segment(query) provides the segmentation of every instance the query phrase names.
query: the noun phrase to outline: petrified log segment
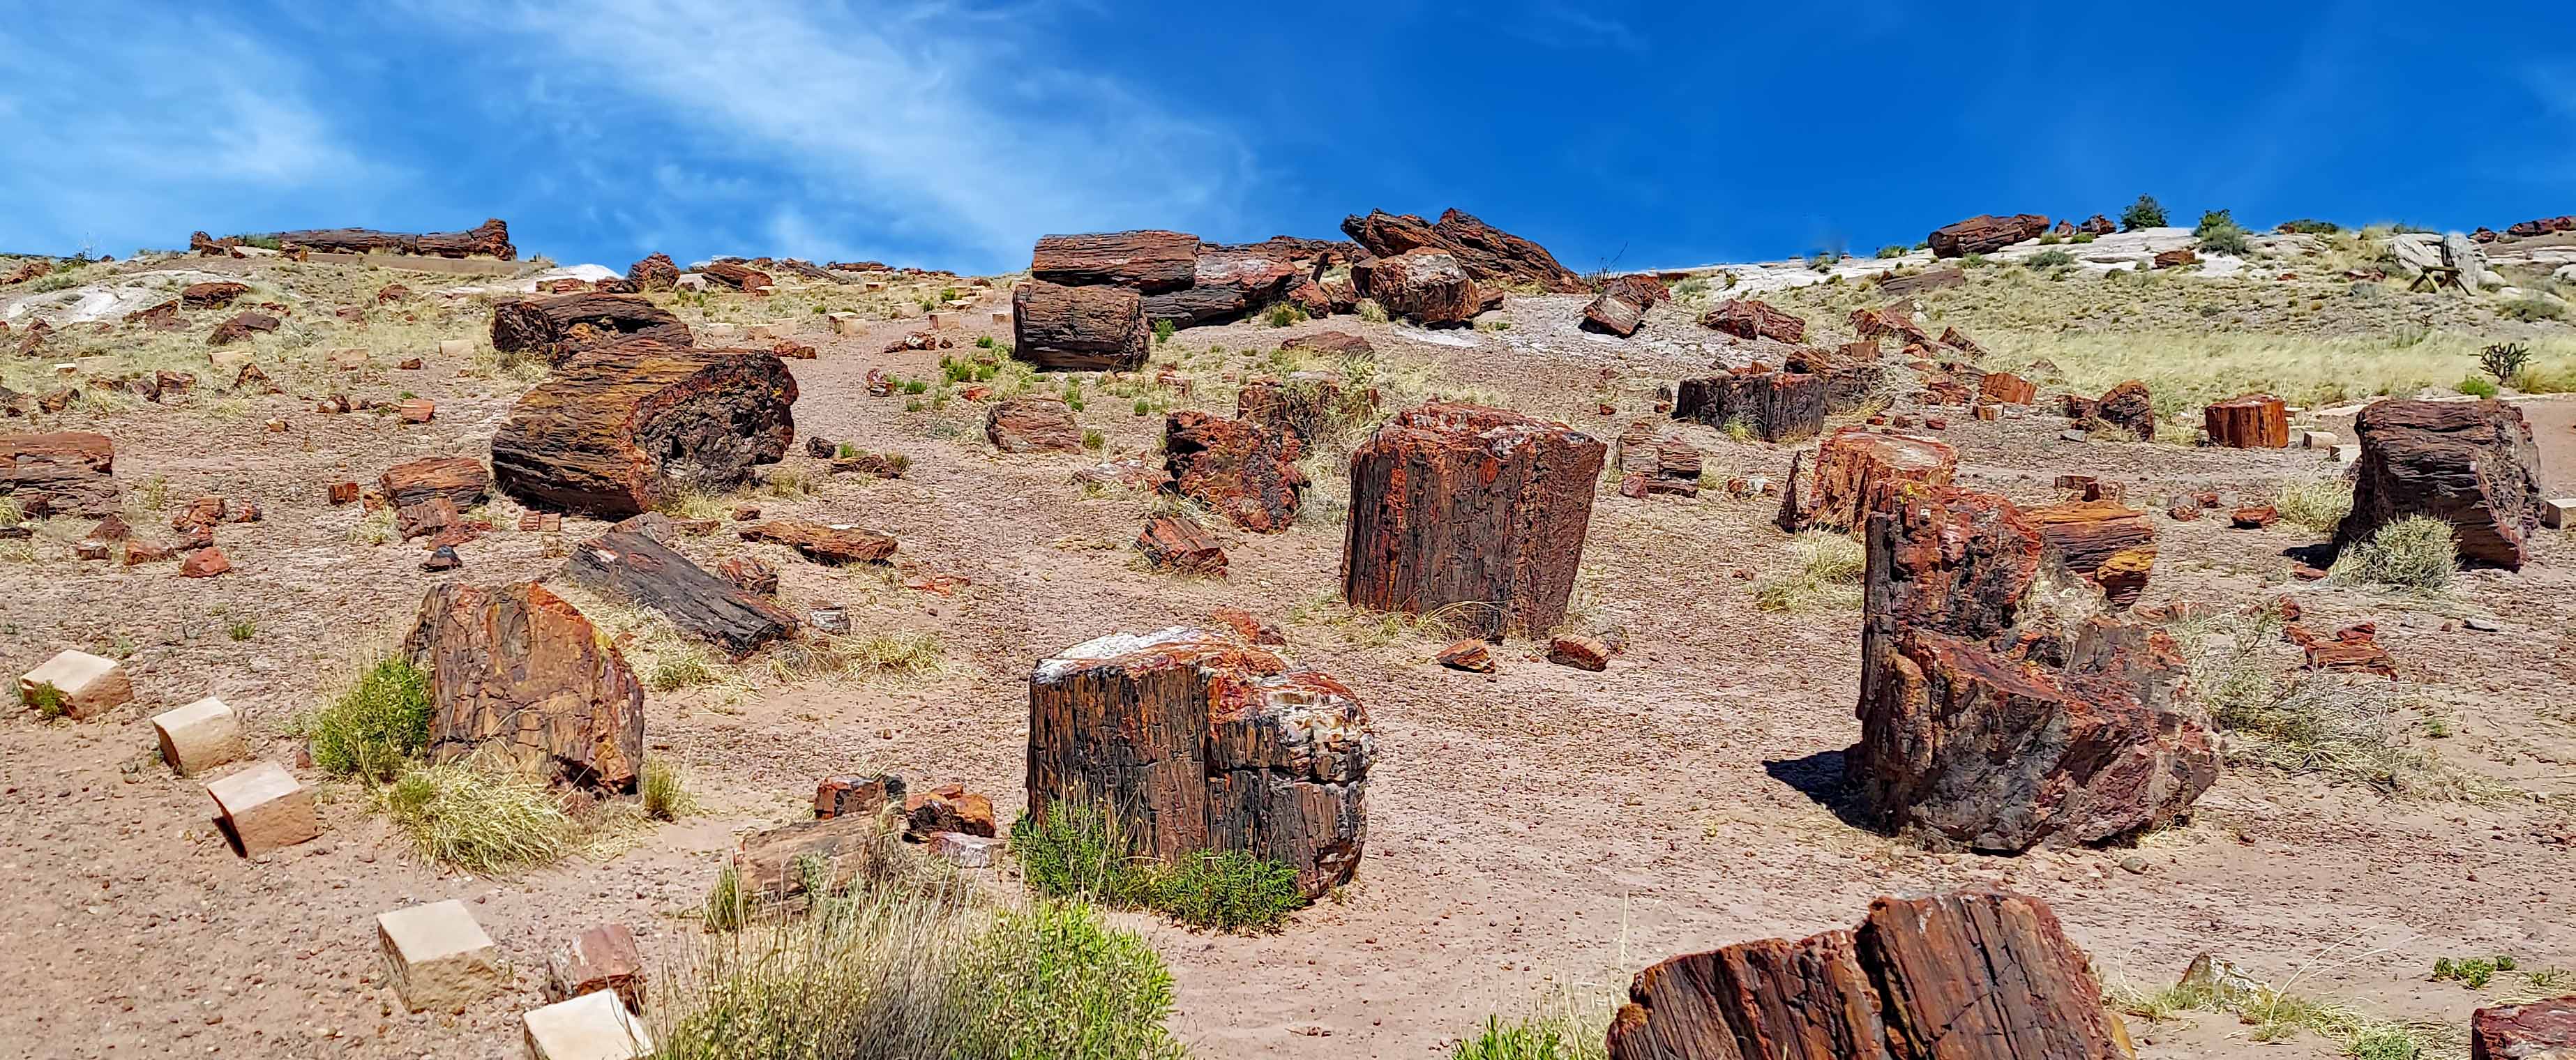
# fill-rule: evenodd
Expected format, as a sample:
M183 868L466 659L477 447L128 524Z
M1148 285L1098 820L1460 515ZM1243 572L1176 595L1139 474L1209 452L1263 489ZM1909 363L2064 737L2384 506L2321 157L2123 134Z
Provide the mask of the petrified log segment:
M1624 337L1632 335L1652 306L1668 297L1667 289L1652 275L1630 274L1613 278L1585 310L1583 327Z
M850 524L820 524L798 520L773 519L744 526L736 532L741 539L785 544L818 561L833 564L881 562L896 550L899 542L889 535Z
M700 270L700 274L718 285L751 294L762 294L774 287L774 278L767 273L737 262L715 260Z
M2009 372L1990 372L1983 375L1979 382L1978 389L1981 397L1996 403L2028 405L2035 400L2037 388L2035 384Z
M1817 376L1822 382L1828 413L1850 412L1866 404L1886 372L1876 340L1864 340L1842 345L1830 351L1812 347L1798 347L1784 358L1784 368L1790 372Z
M627 279L642 291L671 290L677 283L681 271L666 253L656 252L634 262L627 272Z
M1019 287L1013 292L1013 356L1045 368L1077 370L1132 370L1142 365L1150 350L1150 327L1143 312L1141 299L1134 290L1112 286L1067 286L1038 280Z
M432 707L431 752L448 759L488 747L566 783L617 791L633 789L643 754L643 691L619 653L578 610L533 581L489 588L450 582L429 589L405 643L405 655L426 675Z
M2361 451L2356 467L2353 505L2333 538L2337 550L2368 539L2386 524L2414 514L2437 518L2453 526L2461 560L2517 570L2524 562L2544 506L2538 485L2537 450L2530 428L2517 407L2490 399L2472 402L2384 400L2366 407L2354 420Z
M1766 338L1794 344L1803 340L1806 328L1805 320L1757 299L1729 299L1708 310L1698 319L1701 325L1745 339Z
M736 659L795 631L796 620L780 608L703 569L648 535L634 530L613 529L575 549L564 571L575 583L623 597L661 613L681 629L723 646Z
M888 826L874 813L847 813L816 820L796 822L745 837L731 860L744 894L760 901L780 901L805 892L808 866L818 866L820 878L836 889L854 882L871 857L882 856L880 845L890 839Z
M612 346L633 337L684 348L694 342L690 329L674 315L639 296L580 293L503 302L495 306L490 332L495 351L544 355L549 364L559 366L578 353Z
M1308 479L1295 463L1303 451L1300 441L1293 435L1246 420L1225 418L1194 410L1170 412L1166 427L1166 470L1170 477L1168 491L1203 501L1243 529L1266 533L1285 531L1293 526Z
M2012 892L1979 890L1914 899L1879 898L1856 930L1832 930L1797 941L1769 939L1668 959L1639 972L1608 1033L1611 1060L2128 1060L2135 1054L2120 1020L2106 1009L2086 955L2071 942L2045 903Z
M1291 434L1309 443L1336 430L1339 425L1373 414L1379 402L1375 388L1354 389L1340 375L1327 372L1294 372L1285 379L1260 375L1246 380L1237 396L1237 417Z
M1481 310L1484 296L1455 257L1443 251L1419 250L1395 256L1372 259L1353 265L1353 278L1361 295L1376 300L1388 313L1428 326L1464 325Z
M1930 247L1937 258L1954 258L1969 254L1989 253L2024 240L2036 238L2047 230L2048 218L2036 213L2006 216L1981 215L1935 229L1928 237Z
M2281 399L2268 395L2248 395L2207 405L2204 410L2204 429L2212 445L2236 448L2286 448L2289 442L2286 406Z
M0 494L13 497L27 516L39 518L57 515L106 516L121 511L121 490L113 474L114 447L111 438L93 432L67 432L0 435Z
M1795 455L1785 488L1780 526L1791 533L1814 529L1855 533L1865 528L1873 497L1889 484L1902 481L1934 486L1949 485L1956 468L1956 449L1931 438L1873 432L1864 427L1848 427L1821 441L1812 463L1812 474L1803 475L1806 453Z
M1424 614L1454 608L1453 622L1478 635L1542 633L1562 621L1579 563L1606 445L1563 424L1540 421L1509 410L1435 402L1398 413L1351 456L1351 509L1345 552L1343 596L1351 605Z
M1199 261L1200 239L1189 234L1158 230L1141 230L1124 232L1042 236L1033 251L1032 275L1035 280L1062 285L1115 285L1150 294L1192 286Z
M193 310L219 309L228 307L234 299L250 290L247 285L229 281L207 281L188 285L181 291L181 302L187 308Z
M1622 473L1620 489L1623 495L1637 497L1653 494L1668 494L1689 497L1697 495L1702 467L1701 454L1677 434L1658 432L1651 421L1637 420L1625 429L1618 438L1618 465Z
M1293 867L1300 891L1312 898L1353 877L1366 837L1365 791L1375 743L1366 711L1346 686L1320 671L1290 668L1283 658L1224 632L1174 628L1143 635L1115 634L1074 646L1037 665L1031 679L1027 795L1030 811L1043 814L1064 803L1095 803L1117 823L1138 854L1167 862L1197 850L1240 850Z
M2217 759L2206 720L2177 697L2183 665L2162 630L2070 614L2038 526L1999 496L1908 484L1880 491L1870 518L1865 578L1860 713L1864 735L1845 757L1849 779L1881 825L1929 844L1995 852L2116 839L2180 817L2216 777ZM2024 607L2036 591L2043 606Z
M1288 263L1256 253L1214 252L1197 255L1193 282L1186 288L1144 296L1141 307L1150 324L1171 321L1178 328L1237 320L1282 298L1299 275Z
M1164 515L1151 518L1133 543L1151 567L1205 577L1223 577L1227 573L1228 559L1219 542L1194 521L1177 516Z
M1827 409L1823 380L1811 375L1778 371L1761 373L1737 372L1725 375L1681 380L1672 415L1677 419L1689 419L1719 427L1738 421L1759 438L1773 442L1814 436L1822 431Z
M481 463L469 457L431 457L393 465L380 475L379 488L387 502L397 509L413 506L437 497L446 497L460 510L469 509L487 499L492 479Z
M2576 1055L2576 995L2515 1005L2500 1005L2474 1010L2471 1023L2471 1060L2565 1060Z
M752 467L781 460L794 436L791 408L799 390L779 358L765 351L714 351L677 348L641 339L572 359L521 398L493 438L492 467L499 489L526 503L616 518L645 511L686 489L714 495L730 491L749 479Z
M1455 208L1445 211L1437 223L1427 223L1417 216L1389 214L1381 211L1346 217L1340 228L1377 257L1386 258L1425 248L1452 254L1472 279L1502 287L1525 286L1556 293L1582 293L1587 289L1579 277L1556 261L1546 250L1530 240L1507 233Z
M1004 399L987 409L985 431L989 443L1005 453L1048 452L1080 452L1085 439L1068 402L1057 398L1029 396Z
M2074 501L2032 508L2025 511L2068 572L2093 582L2114 608L2133 604L2145 588L2157 554L2155 534L2144 513L2110 500Z
M2116 385L2104 393L2089 410L2091 418L2103 425L2121 430L2134 435L2141 440L2152 441L2155 435L2155 418L2149 390L2142 380L2129 380Z
M270 233L264 237L275 240L283 251L305 250L344 253L365 253L374 252L456 258L482 256L514 261L516 248L510 244L507 225L499 219L488 219L480 225L467 231L440 233L400 233L351 228Z

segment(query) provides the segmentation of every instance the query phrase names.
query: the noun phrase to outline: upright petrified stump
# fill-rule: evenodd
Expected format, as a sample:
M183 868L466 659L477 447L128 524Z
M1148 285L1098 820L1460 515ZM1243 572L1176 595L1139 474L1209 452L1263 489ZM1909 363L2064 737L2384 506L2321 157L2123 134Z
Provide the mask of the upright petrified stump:
M2067 581L2035 523L2001 497L1944 487L1903 484L1880 491L1869 525L1864 594L1860 713L1863 739L1845 754L1849 779L1881 826L1936 846L1998 852L2117 839L2180 817L2217 776L2217 757L2206 719L2182 699L2182 663L2163 631L2093 615L2063 591Z
M793 439L797 384L778 357L766 351L705 351L634 340L572 360L521 398L492 441L492 471L500 489L527 504L618 518L649 510L682 490L721 495L748 481L754 466L780 461Z
M1166 861L1200 850L1239 850L1292 867L1301 892L1312 898L1353 877L1366 837L1365 788L1375 743L1366 712L1346 686L1318 670L1292 669L1282 657L1224 632L1175 628L1142 635L1116 634L1076 645L1039 664L1031 678L1027 797L1031 812L1043 814L1065 803L1095 805L1112 818L1140 855Z
M107 436L89 432L69 431L34 434L0 434L0 495L13 496L26 516L38 518L56 515L107 516L121 510L121 491L113 475L114 445Z
M2146 586L2157 555L2155 534L2144 513L2110 500L2078 501L2027 509L2026 514L2034 521L2047 545L2069 573L2085 578L2102 590L2108 603L2116 608L2132 605Z
M691 330L677 317L642 296L578 293L504 302L495 306L490 335L494 350L506 353L528 353L543 356L550 365L560 365L578 353L617 345L630 338L648 339L675 347L689 347L693 341Z
M1832 930L1798 941L1770 939L1667 959L1638 973L1608 1032L1611 1060L2128 1060L2135 1054L2120 1019L2107 1009L2088 961L2043 902L2008 891L1948 893L1920 899L1879 898L1856 930Z
M1043 368L1094 371L1133 370L1143 364L1150 350L1150 329L1136 290L1113 286L1068 286L1037 280L1016 288L1013 294L1013 356Z
M1864 427L1847 427L1822 441L1810 467L1803 451L1792 458L1779 523L1791 533L1812 529L1852 532L1864 529L1872 498L1885 485L1899 481L1947 486L1956 470L1957 454L1950 445L1930 438L1874 432Z
M488 588L452 582L430 588L403 646L406 657L426 675L431 706L430 751L444 759L489 747L524 765L540 768L560 782L617 791L633 789L643 754L643 689L620 655L579 611L534 581Z
M1816 376L1779 371L1763 372L1732 372L1726 375L1681 380L1672 416L1721 427L1738 422L1762 440L1775 442L1809 437L1821 433L1827 410L1824 383Z
M779 607L703 569L654 538L634 530L613 529L575 549L564 571L573 582L627 599L661 613L681 629L719 645L737 659L775 640L795 634L797 620Z
M1221 417L1190 409L1169 413L1166 428L1166 468L1170 491L1205 502L1240 528L1260 532L1284 532L1294 524L1307 479L1296 463L1303 449L1296 436L1249 421Z
M2285 402L2271 395L2247 395L2207 405L2204 410L2204 428L2211 444L2230 448L2285 448L2290 444Z
M2362 409L2354 423L2362 454L2356 465L2353 507L2338 527L2333 543L2338 550L2369 539L2380 527L2410 515L2430 516L2453 526L2461 560L2518 570L2541 524L2545 503L2538 486L2537 449L2529 426L2515 406L2490 399L2472 402L2382 400Z
M2104 393L2091 408L2091 417L2103 425L2125 431L2145 441L2154 440L2156 427L2151 396L2146 384L2139 380L2128 380L2114 386Z
M1191 234L1159 230L1139 230L1121 232L1042 236L1033 250L1032 278L1045 283L1071 286L1115 285L1150 294L1193 286L1202 242Z
M1607 455L1605 443L1570 428L1503 409L1435 402L1399 413L1353 453L1343 595L1354 606L1422 614L1454 608L1453 621L1478 635L1541 634L1562 621L1579 564L1598 478Z

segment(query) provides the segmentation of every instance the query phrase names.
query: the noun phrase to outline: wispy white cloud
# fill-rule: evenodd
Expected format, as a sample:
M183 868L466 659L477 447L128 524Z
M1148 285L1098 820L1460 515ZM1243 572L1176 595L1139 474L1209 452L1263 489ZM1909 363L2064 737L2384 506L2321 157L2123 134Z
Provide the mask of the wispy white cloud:
M10 163L0 167L0 199L13 205L0 213L0 248L62 254L85 245L116 254L137 246L178 246L193 228L219 228L255 213L254 205L293 195L320 209L343 208L391 192L401 174L367 159L341 136L314 98L295 59L207 19L85 16L63 9L35 12L0 38L0 142L9 144Z
M1627 23L1599 13L1591 8L1557 0L1540 0L1523 9L1500 7L1490 9L1495 16L1505 19L1505 27L1514 36L1541 45L1564 48L1610 48L1627 52L1645 51L1645 42Z
M544 92L515 98L529 118L593 129L627 121L619 144L671 194L670 174L702 173L685 194L734 201L745 170L792 174L791 182L757 181L763 192L795 198L796 209L760 202L769 235L847 254L903 260L944 247L972 268L1022 265L1035 237L1046 232L1139 226L1232 230L1254 163L1245 142L1230 130L1172 111L1112 77L1072 65L1075 56L1048 53L1046 7L997 11L937 3L848 6L751 2L710 9L700 0L570 1L537 5L420 8L417 13L476 40L503 64L543 78Z

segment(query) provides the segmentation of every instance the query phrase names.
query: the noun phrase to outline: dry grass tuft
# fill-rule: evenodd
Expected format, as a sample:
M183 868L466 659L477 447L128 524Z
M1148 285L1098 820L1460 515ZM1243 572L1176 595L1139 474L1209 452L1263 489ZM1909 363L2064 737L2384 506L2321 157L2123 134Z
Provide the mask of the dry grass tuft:
M1759 581L1754 588L1755 605L1764 611L1795 612L1820 607L1850 609L1859 608L1865 560L1862 545L1846 534L1808 530L1793 537L1790 542L1794 566L1789 572Z
M2337 583L2374 585L2424 595L2440 594L2450 587L2457 564L2456 535L2449 523L2427 516L2408 516L2381 526L2369 539L2349 545L2333 566L2331 576Z
M2281 484L2275 502L2275 508L2283 519L2315 533L2331 534L2351 509L2354 486L2349 479L2337 476L2295 479Z
M432 861L492 876L557 863L574 853L581 828L565 812L545 782L503 762L478 756L454 762L415 766L376 793L377 806L411 839L418 852Z

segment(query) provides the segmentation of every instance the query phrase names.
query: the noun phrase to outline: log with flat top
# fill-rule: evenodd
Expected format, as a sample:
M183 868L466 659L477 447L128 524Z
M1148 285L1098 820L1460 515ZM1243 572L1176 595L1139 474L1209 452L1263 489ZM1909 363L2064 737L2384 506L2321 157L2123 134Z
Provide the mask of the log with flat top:
M529 505L618 518L648 510L683 491L724 494L748 481L754 466L780 461L794 436L792 408L798 387L778 357L766 351L691 349L632 339L573 359L521 398L492 441L492 471L498 489Z
M550 365L559 366L576 354L613 345L631 338L651 339L674 347L689 347L693 342L691 330L675 316L642 296L578 293L505 302L496 305L490 331L494 350L505 353L532 353L544 356Z
M1149 352L1150 330L1139 295L1132 289L1108 285L1069 286L1038 280L1018 287L1013 294L1013 356L1042 368L1072 370L1133 370L1143 364Z

